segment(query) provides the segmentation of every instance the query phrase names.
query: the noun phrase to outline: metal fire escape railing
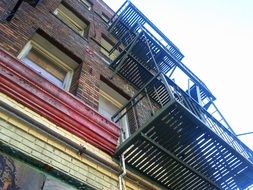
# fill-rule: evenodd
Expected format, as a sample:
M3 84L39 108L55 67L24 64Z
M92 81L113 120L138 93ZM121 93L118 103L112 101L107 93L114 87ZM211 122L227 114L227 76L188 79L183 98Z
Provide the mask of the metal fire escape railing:
M183 84L183 85L189 87L187 88L189 95L194 94L194 90L198 89L199 93L198 101L211 113L220 121L222 122L225 127L234 133L232 129L214 103L215 98L211 92L203 82L181 62L183 55L179 50L169 39L130 2L126 1L110 20L110 24L109 31L118 41L112 49L110 53L111 53L121 45L125 48L120 56L115 60L111 67L115 70L115 75L121 69L122 65L126 58L130 55L132 60L141 62L148 70L152 70L156 69L154 63L151 62L151 55L147 55L149 50L143 51L141 55L138 49L133 49L136 43L145 43L144 34L149 38L151 48L156 60L160 60L158 63L160 71L169 75L172 80L178 77L174 75L180 74L187 78L187 85ZM142 83L132 84L137 86L139 88L143 85ZM142 80L143 84L147 82L146 80ZM178 85L181 86L180 79ZM146 59L137 59L141 57ZM193 86L189 86L191 82Z
M211 130L232 147L247 159L253 164L253 155L252 151L239 140L232 132L227 129L215 118L204 108L197 102L193 99L173 82L164 75L166 79L168 85L171 90L172 94L170 95L167 91L164 84L161 79L162 72L152 78L149 82L144 85L142 89L138 91L138 93L133 96L113 117L113 121L117 122L122 118L138 104L142 100L146 97L149 102L150 116L155 115L156 112L158 112L169 103L172 101L176 101L183 105L187 110L207 126ZM156 102L161 108L154 111L151 100ZM137 113L135 113L137 118ZM140 128L141 126L136 127ZM138 125L138 123L135 124Z
M109 32L118 41L112 49L111 53L118 48L123 49L118 57L112 61L110 68L117 74L129 81L138 91L112 118L116 123L127 114L130 128L130 137L124 136L116 152L116 157L124 154L126 163L140 172L170 189L244 189L253 184L253 152L238 139L231 128L214 103L215 98L205 84L181 62L183 55L173 43L156 27L130 2L126 1L110 21ZM187 84L182 84L181 78L186 78Z

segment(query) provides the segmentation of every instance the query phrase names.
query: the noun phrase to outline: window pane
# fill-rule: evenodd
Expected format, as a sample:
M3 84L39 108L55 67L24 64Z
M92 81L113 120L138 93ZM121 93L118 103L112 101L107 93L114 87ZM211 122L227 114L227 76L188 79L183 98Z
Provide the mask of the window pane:
M99 99L99 112L104 116L109 119L111 119L111 117L120 109L116 106L110 101L102 96L100 96Z
M110 120L111 120L111 118L121 107L114 104L113 102L102 95L100 95L99 100L99 113L100 113L105 117ZM117 123L123 130L124 134L123 132L124 139L128 138L130 133L129 132L128 122L127 115L124 115Z
M67 71L63 69L64 68L58 66L55 62L44 55L38 51L33 48L32 48L30 52L28 53L27 57L38 65L45 70L53 75L60 80L63 81L67 73Z
M113 45L109 43L106 39L102 37L101 40L101 44L104 48L105 49L109 51L111 50L113 46L111 46Z
M109 52L113 47L113 45L106 39L102 37L101 40L101 46L102 46L100 51L105 55L111 59L112 60L113 60L121 53L117 50L114 50L109 56Z
M67 72L63 69L54 63L55 62L51 60L41 53L32 48L26 57L23 58L22 61L49 80L58 86L62 87L63 86L63 82L66 76Z
M18 56L19 59L34 70L41 74L42 76L58 86L66 90L70 90L73 75L75 71L80 64L74 60L67 54L56 46L57 42L51 43L51 39L47 39L44 37L51 38L44 32L45 37L41 36L41 35L36 33L32 38L32 40L28 42Z
M102 12L101 18L107 23L108 23L110 19L109 18L108 16L103 13Z

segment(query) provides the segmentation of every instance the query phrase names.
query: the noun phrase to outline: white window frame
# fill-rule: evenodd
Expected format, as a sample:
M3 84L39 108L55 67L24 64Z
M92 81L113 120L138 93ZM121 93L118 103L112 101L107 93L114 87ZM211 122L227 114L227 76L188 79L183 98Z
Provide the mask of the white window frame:
M34 49L49 59L60 68L66 71L67 74L65 75L63 83L62 88L68 91L70 88L72 80L74 73L74 69L77 68L78 64L73 60L56 47L53 45L48 41L39 35L37 33L34 38L34 41L33 39L28 42L18 56L18 60L19 59L22 61L22 59L26 58L29 53L32 49ZM57 57L65 58L64 60L68 61L68 63L63 62L62 60ZM32 66L24 62L23 63L26 65L33 69L34 69ZM42 46L48 46L48 50L44 47ZM59 56L55 56L54 53L56 54L56 50L58 55ZM42 41L46 45L41 45ZM52 84L53 82L48 79ZM42 75L43 77L47 79L46 77Z
M101 81L100 86L99 95L101 96L113 104L114 106L119 108L120 109L127 100L116 91L112 88L108 86L108 85ZM130 135L129 123L128 122L127 114L120 119L119 127L120 126L123 131L124 135L122 135L123 139L121 140L123 140L127 139ZM110 94L108 93L111 92ZM99 107L100 109L100 106Z
M75 31L79 33L81 36L85 36L87 29L88 31L89 24L81 19L77 16L76 16L74 12L73 12L63 4L60 4L56 10L54 12L55 15L63 22ZM65 19L63 19L59 18L58 14L59 15ZM71 24L66 23L66 21L70 22Z

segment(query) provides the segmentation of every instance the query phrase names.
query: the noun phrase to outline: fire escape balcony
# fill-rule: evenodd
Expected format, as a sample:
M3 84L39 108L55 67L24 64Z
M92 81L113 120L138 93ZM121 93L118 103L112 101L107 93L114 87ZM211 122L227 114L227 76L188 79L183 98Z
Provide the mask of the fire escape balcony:
M164 84L161 80L160 74L144 86L115 116L115 123L119 120L126 114L131 113L132 108L137 110L138 104L146 97L152 102L156 101L160 108L155 111L150 108L151 112L149 119L146 120L143 125L137 127L127 139L119 145L115 155L117 157L123 154L128 165L142 173L159 182L169 189L238 189L244 189L253 183L253 152L241 142L232 132L227 129L217 120L185 92L182 90L172 81L166 78L171 89L171 94L167 92ZM136 110L136 119L138 114Z
M111 51L112 52L119 47L123 49L120 55L111 63L110 68L117 74L129 81L138 91L112 118L116 123L127 114L129 122L130 132L129 136L122 134L122 140L115 153L116 158L124 158L127 165L153 180L159 183L168 189L191 190L208 189L245 189L253 184L253 152L239 140L213 102L215 98L205 84L181 62L180 51L171 43L171 47L175 50L176 55L158 39L155 32L162 36L164 41L171 42L131 3L127 1L116 13L112 20L108 31L119 41ZM189 82L186 89L176 80L182 78L171 78L176 69L186 76ZM214 112L218 113L219 117L215 116ZM145 103L145 110L141 109ZM209 109L213 107L213 111Z

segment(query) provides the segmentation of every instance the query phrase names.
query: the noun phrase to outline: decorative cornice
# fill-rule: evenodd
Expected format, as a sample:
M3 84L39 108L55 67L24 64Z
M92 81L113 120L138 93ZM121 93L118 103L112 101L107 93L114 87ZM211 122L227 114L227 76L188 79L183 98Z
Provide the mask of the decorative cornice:
M7 95L51 121L75 135L81 138L102 150L112 155L115 151L120 133L120 129L116 124L105 118L92 108L82 102L76 97L51 83L47 80L26 66L14 57L0 49L0 91Z

